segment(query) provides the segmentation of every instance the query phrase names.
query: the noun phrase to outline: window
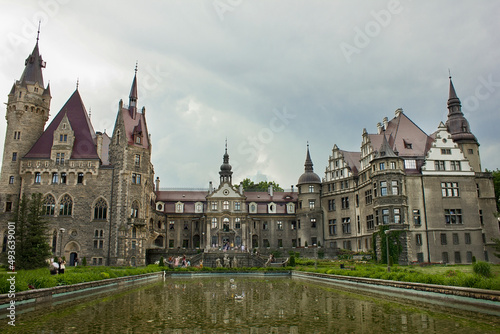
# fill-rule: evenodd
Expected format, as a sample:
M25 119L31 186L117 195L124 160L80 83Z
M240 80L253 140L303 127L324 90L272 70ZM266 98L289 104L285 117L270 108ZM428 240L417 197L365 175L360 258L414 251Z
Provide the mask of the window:
M414 209L413 212L413 220L415 225L421 225L421 223L420 210L416 209Z
M401 223L401 219L400 210L399 208L395 208L393 209L394 217L394 222L395 224L399 224Z
M107 218L107 210L108 208L107 203L101 196L96 202L94 206L94 220L106 220Z
M372 196L372 191L371 189L366 191L365 192L365 204L369 205L370 204L371 204L373 199Z
M422 235L420 234L416 234L416 244L417 246L421 246L422 244Z
M421 263L424 262L424 254L422 252L418 252L420 253L417 253L417 262Z
M366 215L366 220L367 230L373 230L375 228L374 221L374 216L372 215L368 215L367 217Z
M406 141L404 141L405 150L406 149L412 149L412 143L410 143Z
M394 162L390 162L390 169L396 169L396 163Z
M78 173L77 178L77 184L83 184L83 182L84 174L82 173Z
M19 131L15 131L14 134L14 140L19 140L21 135L21 132Z
M295 230L297 229L297 225L296 221L291 221L290 227L291 225L291 230Z
M141 136L140 135L136 135L135 142L137 144L141 144Z
M441 233L440 235L441 245L447 245L447 235L445 233Z
M66 154L62 153L56 153L56 165L60 165L59 164L63 165L64 163L64 155Z
M211 209L212 211L216 211L217 209L217 202L213 201L212 203L211 201Z
M223 201L223 210L229 210L229 201Z
M9 184L14 184L14 176L10 176L9 179Z
M416 169L416 160L412 160L414 159L410 160L406 160L404 161L405 165L405 169Z
M464 234L465 244L471 244L471 237L470 233L466 233Z
M234 223L235 221L235 229L240 229L241 227L241 219L239 218L235 218Z
M66 195L63 196L60 201L60 208L59 215L62 216L71 216L72 214L72 210L73 202L70 196L66 194Z
M310 220L311 224L311 228L316 228L316 220L315 218L311 218Z
M8 201L7 203L6 201L5 212L12 212L12 202Z
M450 170L455 171L459 171L461 170L461 166L460 161L450 161Z
M337 232L336 219L333 219L329 220L329 235L331 235L332 236L337 234Z
M467 251L466 254L466 259L467 263L472 263L473 256L471 251Z
M476 184L477 196L478 197L480 197L480 189L479 184Z
M343 234L349 234L351 233L351 229L350 218L342 218L342 228Z
M132 238L137 238L137 231L136 227L133 227L132 230Z
M141 174L132 173L132 184L141 184Z
M454 245L458 245L459 243L459 238L458 233L454 233L452 234L453 242Z
M309 185L309 192L312 193L314 192L314 185Z
M348 209L349 207L349 197L343 197L341 198L342 204L342 209Z
M391 181L392 193L392 195L399 195L399 183L400 182L392 180L394 181Z
M474 150L472 149L468 149L468 154L474 154Z
M267 239L263 239L263 247L269 248L270 246L269 240Z
M312 237L311 240L312 245L315 246L317 245L317 237Z
M387 196L387 181L381 181L380 184L380 196Z
M131 206L131 218L138 218L139 216L139 203L137 201L133 201L132 205Z
M435 170L440 171L444 171L445 169L445 161L437 160L435 162Z
M35 184L40 184L41 182L41 176L40 172L35 172L35 176L34 181Z
M482 210L479 210L479 213L480 223L482 227L484 225L483 212Z
M62 172L61 175L61 184L66 184L67 180L67 174L64 172Z
M60 134L60 142L67 142L67 134Z
M234 202L234 210L236 211L240 211L241 209L241 203L237 201L238 202Z
M13 152L12 155L12 161L17 161L17 152Z
M310 209L314 209L315 207L315 200L309 200L309 207Z
M230 230L230 223L229 218L223 218L222 225L223 223L223 231L225 232L229 232Z
M379 169L381 170L385 170L385 164L386 163L382 162L380 163L379 164Z
M283 240L282 239L278 239L278 247L281 248L283 247Z
M382 221L384 225L389 224L389 209L382 209Z
M53 216L55 212L55 198L50 194L49 194L44 197L44 198L42 206L42 215L49 216Z
M266 221L264 221L262 225L262 229L264 230L268 230L268 222Z
M445 197L459 197L459 190L458 183L456 182L441 182L442 196Z
M277 221L277 230L283 230L283 222L281 221Z
M335 205L335 199L330 199L332 200L328 200L328 210L330 211L334 211L336 210Z
M349 250L351 250L351 241L349 240L345 241L343 241L343 248Z
M59 179L59 176L57 172L53 172L55 173L52 173L52 184L57 184Z
M134 162L135 166L139 167L140 165L141 160L141 156L138 154L136 154L134 160Z
M174 230L175 228L175 221L169 221L169 230Z
M459 251L456 251L455 254L455 263L461 263L461 255Z
M442 148L441 150L441 154L444 155L451 155L451 149L447 148Z
M168 247L170 248L174 248L174 240L173 239L169 239L168 243Z
M442 262L446 264L447 263L449 263L448 254L448 252L442 252Z
M217 220L216 216L215 218L214 216L211 221L211 228L214 229L218 227Z
M446 224L463 224L462 217L461 209L445 209L445 220Z
M136 240L132 240L131 244L131 248L134 249L136 249L137 245Z

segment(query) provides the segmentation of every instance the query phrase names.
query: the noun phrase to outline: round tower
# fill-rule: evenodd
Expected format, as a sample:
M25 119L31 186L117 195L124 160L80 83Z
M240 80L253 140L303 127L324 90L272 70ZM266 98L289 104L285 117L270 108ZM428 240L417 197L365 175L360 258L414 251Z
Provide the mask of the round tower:
M2 191L1 205L3 205L3 211L9 211L7 205L12 205L13 201L19 196L21 184L19 173L20 169L20 160L24 157L39 138L43 132L46 122L49 117L50 104L51 98L49 85L44 88L42 69L46 65L39 53L38 44L38 40L32 52L25 61L25 68L20 79L14 83L8 97L6 112L6 117L7 123L2 168L0 180L0 187Z

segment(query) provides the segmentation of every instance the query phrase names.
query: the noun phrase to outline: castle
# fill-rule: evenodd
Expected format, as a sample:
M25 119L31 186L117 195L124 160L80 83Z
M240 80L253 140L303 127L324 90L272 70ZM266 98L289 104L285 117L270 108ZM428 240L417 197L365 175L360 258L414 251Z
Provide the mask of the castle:
M55 256L65 256L70 264L85 257L90 265L146 265L148 251L155 250L164 253L206 251L227 247L248 250L298 250L307 247L331 251L341 248L361 252L380 251L380 237L373 237L381 229L397 230L402 247L400 263L424 262L471 263L473 258L494 262L491 238L500 238L492 176L481 171L479 144L461 110L461 104L450 79L447 120L430 135L426 134L398 108L393 119L384 118L373 134L363 129L360 152L347 152L334 145L323 179L315 173L308 146L303 173L298 179L296 191L278 192L271 188L266 192L252 192L232 183L232 171L226 145L218 186L211 184L205 191L160 191L160 180L154 176L145 108L138 109L137 72L133 78L127 106L120 100L113 135L95 131L77 88L48 126L51 97L49 85L45 86L42 73L45 63L40 55L38 41L25 63L25 69L8 94L6 113L7 126L0 182L0 244L2 252L7 251L7 222L12 220L21 194L41 193L43 197L43 212L50 225L48 240Z

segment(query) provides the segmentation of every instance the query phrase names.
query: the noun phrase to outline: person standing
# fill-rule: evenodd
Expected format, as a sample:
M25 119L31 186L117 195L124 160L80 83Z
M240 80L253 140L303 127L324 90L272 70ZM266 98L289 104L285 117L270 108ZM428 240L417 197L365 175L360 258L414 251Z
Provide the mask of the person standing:
M66 263L60 256L59 259L59 274L64 274L65 268L65 263Z

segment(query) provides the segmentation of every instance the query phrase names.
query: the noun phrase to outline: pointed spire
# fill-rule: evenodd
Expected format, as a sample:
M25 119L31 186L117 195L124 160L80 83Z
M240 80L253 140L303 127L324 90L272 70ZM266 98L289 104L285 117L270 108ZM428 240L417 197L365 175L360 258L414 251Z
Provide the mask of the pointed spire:
M394 151L389 144L384 130L382 143L381 145L378 152L378 157L380 158L393 157L397 157L397 155Z
M452 80L451 75L449 78L450 83L449 86L449 94L448 105L449 113L455 113L460 112L461 114L461 103L456 93Z
M135 119L137 111L137 102L138 98L137 87L137 71L138 63L136 62L135 72L134 77L129 96L129 110L132 118Z
M25 63L25 68L21 76L20 81L21 85L25 85L29 82L31 84L38 83L42 87L44 86L42 72L42 68L46 68L46 64L43 60L39 52L38 43L38 36L37 41L35 46L31 54L26 58Z
M231 171L232 167L229 163L229 155L227 151L227 139L226 137L225 146L225 152L223 156L223 163L220 167L220 173L219 171L220 177L220 183L228 182L230 185L232 181L232 174L233 172Z
M321 183L321 179L319 177L313 170L313 163L310 154L309 148L309 144L307 141L307 148L306 159L304 165L304 172L300 177L298 181L298 185L305 183Z
M477 140L470 130L470 126L461 109L461 104L460 100L457 95L453 84L451 76L449 78L450 81L449 86L449 96L447 104L449 109L448 116L446 123L448 130L452 136L452 138L455 142L464 141L471 141L477 143Z

